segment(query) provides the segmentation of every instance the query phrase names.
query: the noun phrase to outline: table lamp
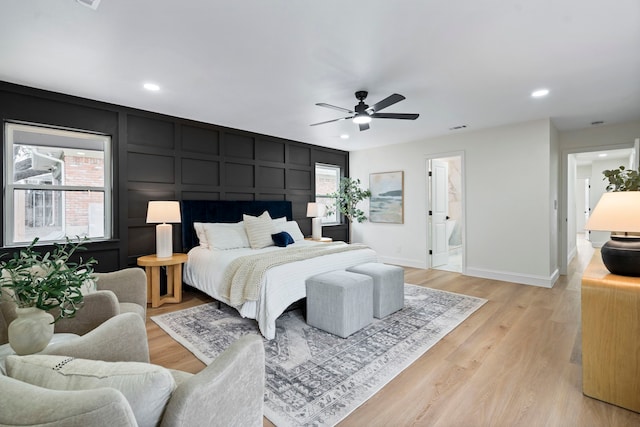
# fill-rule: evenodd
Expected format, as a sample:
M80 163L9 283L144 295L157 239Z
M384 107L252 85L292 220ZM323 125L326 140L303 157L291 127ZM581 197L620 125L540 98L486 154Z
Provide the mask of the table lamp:
M149 223L159 223L156 227L156 256L159 258L169 258L173 255L172 234L172 227L170 223L181 223L180 206L179 201L149 201L146 222Z
M612 192L604 193L594 209L587 222L585 230L611 231L611 239L602 246L601 251L602 260L606 267L611 273L624 276L640 277L640 233L640 195L640 191L626 191L622 192Z
M316 240L320 240L322 237L322 219L323 218L319 217L320 209L319 204L314 202L309 202L307 206L307 217L312 217L312 239Z

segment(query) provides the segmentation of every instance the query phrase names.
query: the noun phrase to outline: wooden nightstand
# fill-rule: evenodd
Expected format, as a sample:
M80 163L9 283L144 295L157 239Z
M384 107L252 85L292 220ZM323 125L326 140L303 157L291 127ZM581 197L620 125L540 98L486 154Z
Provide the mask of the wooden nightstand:
M158 258L155 254L139 257L137 260L137 265L145 267L147 278L147 301L153 308L158 307L165 303L179 303L182 299L182 264L186 262L188 258L186 254L180 253L174 253L171 257L165 258ZM164 295L160 295L160 273L161 267L166 267L167 281L167 293Z

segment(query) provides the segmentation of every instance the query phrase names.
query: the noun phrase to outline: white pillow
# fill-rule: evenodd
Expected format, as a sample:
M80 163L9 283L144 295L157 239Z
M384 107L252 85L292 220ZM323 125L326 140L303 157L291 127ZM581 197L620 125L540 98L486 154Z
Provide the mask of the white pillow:
M204 223L196 222L193 223L197 238L198 236L200 246L207 248L209 248L209 243L208 243L206 234L204 230Z
M277 231L271 218L268 211L264 211L259 217L250 216L250 215L243 214L244 226L252 249L260 249L274 244L271 235Z
M88 295L89 294L97 292L97 280L99 279L95 278L97 279L88 279L84 281L80 288L80 293L84 296Z
M176 384L169 370L157 365L135 362L109 362L79 359L64 356L42 355L16 356L12 355L6 358L6 371L8 376L41 387L56 390L86 390L104 387L117 389L123 394L131 406L139 427L150 427L158 425L166 404L175 388Z
M284 231L290 234L292 238L293 238L295 242L299 241L304 240L304 236L299 227L298 223L295 221L288 221L283 224L278 224L277 226L279 231Z
M285 217L279 217L281 218L276 218L272 220L274 224L276 227L281 225L282 224L287 222L287 218Z
M250 246L249 240L243 222L237 223L207 223L203 224L204 232L205 232L208 243L210 249L214 249L223 250L239 248L249 248Z

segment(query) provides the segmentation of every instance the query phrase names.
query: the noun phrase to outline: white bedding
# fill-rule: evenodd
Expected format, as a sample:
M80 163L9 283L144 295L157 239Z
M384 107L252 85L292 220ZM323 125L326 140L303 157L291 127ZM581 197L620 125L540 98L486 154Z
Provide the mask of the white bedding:
M238 310L243 317L256 319L263 336L268 339L275 339L275 321L291 303L306 297L305 280L314 275L328 271L337 270L364 263L378 261L377 255L371 248L332 254L273 267L267 273L261 286L259 300L244 303ZM240 256L283 249L273 246L261 249L244 248L225 250L213 250L201 247L192 248L188 254L189 258L184 268L184 282L227 304L229 300L221 294L221 283L225 267L234 259ZM293 244L293 246L312 245L323 245L324 243L303 240Z

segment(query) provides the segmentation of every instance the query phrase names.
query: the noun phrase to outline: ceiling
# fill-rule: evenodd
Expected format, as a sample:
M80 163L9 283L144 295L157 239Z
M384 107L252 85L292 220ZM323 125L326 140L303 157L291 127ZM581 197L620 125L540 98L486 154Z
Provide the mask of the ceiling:
M102 0L96 11L73 0L2 0L0 19L0 80L344 150L356 150L549 117L560 131L589 127L596 120L609 124L640 119L640 1L636 0L482 0L437 1L433 0L272 1L170 0ZM421 113L416 121L374 119L369 130L360 133L350 119L311 128L310 124L345 116L341 112L316 106L319 101L353 110L356 90L369 90L369 105L397 92L408 98L384 110L390 113ZM550 90L548 97L533 99L529 93L542 87ZM156 93L142 88L144 82L154 82L161 87ZM458 131L449 129L461 125L468 126Z

